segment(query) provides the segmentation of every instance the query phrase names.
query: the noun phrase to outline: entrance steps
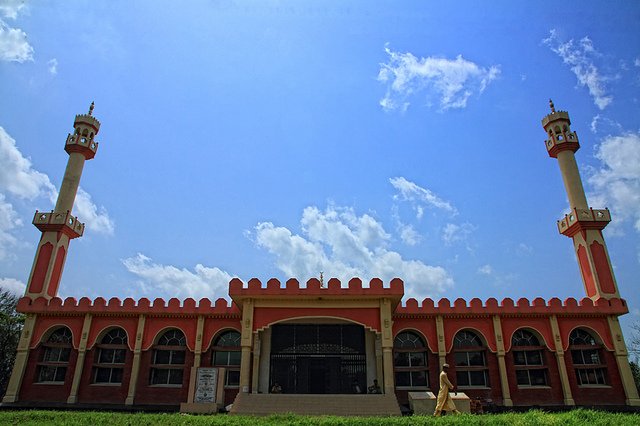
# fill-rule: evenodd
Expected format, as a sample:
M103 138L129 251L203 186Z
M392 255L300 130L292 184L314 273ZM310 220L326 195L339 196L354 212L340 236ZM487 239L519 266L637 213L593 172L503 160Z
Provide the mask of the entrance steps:
M239 393L234 402L230 414L251 415L265 415L291 413L305 415L367 416L400 416L401 414L395 395L371 394L354 395L344 394L259 394Z

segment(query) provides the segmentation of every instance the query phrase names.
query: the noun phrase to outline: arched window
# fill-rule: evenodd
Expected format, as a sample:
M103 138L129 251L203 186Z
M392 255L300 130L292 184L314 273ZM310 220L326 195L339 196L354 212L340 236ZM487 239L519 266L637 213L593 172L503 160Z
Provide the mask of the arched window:
M517 382L518 386L547 386L547 370L545 364L544 353L544 349L539 340L532 332L521 329L515 332L512 338L513 353Z
M97 351L94 366L94 378L93 382L97 384L122 384L122 379L127 350L127 336L124 330L120 328L114 328L104 335L97 347Z
M151 385L182 385L186 351L186 340L184 335L179 329L173 329L166 332L159 338L158 343L154 346L150 380Z
M572 361L576 377L579 385L603 385L607 384L606 377L606 365L602 363L601 346L588 331L580 329L574 329L570 335L569 349L571 352Z
M213 350L213 356L212 365L226 368L225 377L225 386L231 387L235 387L239 386L240 372L239 368L241 360L241 343L240 345L241 336L239 332L235 331L227 331L222 334L215 340Z
M426 388L429 386L428 373L428 362L426 346L422 338L415 333L406 331L399 333L394 340L394 361L395 383L396 387L403 388Z
M454 359L456 367L456 374L457 386L464 387L489 387L487 362L486 361L486 348L483 342L478 335L473 332L466 330L462 330L455 335L454 342Z
M64 383L72 347L72 335L70 330L66 327L61 327L53 332L42 345L43 349L41 361L38 366L37 382L46 383L46 382L59 383Z

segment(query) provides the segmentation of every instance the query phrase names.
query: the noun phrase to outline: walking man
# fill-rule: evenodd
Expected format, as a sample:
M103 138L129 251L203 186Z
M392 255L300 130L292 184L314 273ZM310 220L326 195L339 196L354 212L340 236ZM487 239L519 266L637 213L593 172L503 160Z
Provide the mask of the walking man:
M442 411L451 412L456 414L460 414L455 405L449 393L449 391L454 389L454 387L450 381L447 374L449 367L449 365L445 363L439 377L439 382L440 386L437 398L437 402L434 414L437 417L441 416Z

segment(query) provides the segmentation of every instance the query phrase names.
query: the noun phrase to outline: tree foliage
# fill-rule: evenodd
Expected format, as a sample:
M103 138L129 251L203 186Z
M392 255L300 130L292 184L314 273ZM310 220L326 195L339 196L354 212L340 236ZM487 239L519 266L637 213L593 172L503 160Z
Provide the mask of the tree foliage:
M16 311L16 307L19 297L10 291L0 288L0 395L4 395L10 378L16 353L18 343L24 322L24 316Z

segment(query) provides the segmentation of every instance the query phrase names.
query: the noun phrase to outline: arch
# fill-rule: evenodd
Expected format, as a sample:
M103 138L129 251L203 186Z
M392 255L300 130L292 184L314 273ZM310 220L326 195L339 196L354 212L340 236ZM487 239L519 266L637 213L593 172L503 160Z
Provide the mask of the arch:
M36 382L41 383L64 383L66 378L71 352L73 348L73 334L69 327L64 325L60 326L53 326L44 333L41 342L41 354L37 367Z
M436 353L432 351L429 345L429 340L425 334L421 331L418 329L410 327L406 327L401 329L400 329L395 333L394 340L395 342L395 338L400 334L404 332L408 332L416 334L418 337L422 339L425 345L425 348L429 350L433 353Z
M452 345L455 349L455 347L465 347L463 346L456 346L456 337L462 333L470 333L474 335L480 342L482 346L488 348L488 341L484 335L480 330L470 327L465 327L460 329L456 332L452 341Z
M187 347L185 334L179 327L166 327L154 337L154 344L152 347L152 356L150 370L150 385L175 386L181 386L183 382Z
M185 337L185 346L186 344L186 334L184 330L183 330L179 327L172 325L161 328L161 329L158 330L154 337L152 341L152 346L156 346L163 335L169 331L174 330L179 330Z
M511 340L512 346L510 351L513 357L517 385L525 387L540 386L548 386L548 372L547 363L545 357L545 346L542 345L539 334L526 327L522 327L515 330L512 335Z
M233 329L227 329L218 333L213 340L211 359L211 365L217 367L225 367L224 384L225 389L230 388L238 389L240 378L241 348L241 333Z
M458 331L455 335L453 341L453 354L456 372L457 385L460 387L467 387L471 388L476 387L489 387L489 378L487 360L488 345L486 339L481 332L467 328Z
M124 367L128 351L128 334L124 328L117 326L113 326L104 329L100 334L97 340L96 349L92 373L92 383L97 384L121 384L123 375Z
M125 327L123 327L120 325L106 325L100 330L96 333L96 336L93 343L94 345L99 344L101 343L98 342L101 342L105 335L113 329L117 328L121 329L125 333L128 344L132 341L131 340L128 332Z
M571 335L578 330L585 332L588 334L594 339L596 344L599 345L604 346L604 338L603 340L598 331L593 328L589 326L583 325L579 325L572 328L569 333L567 341L569 342L569 346L571 346Z
M278 324L295 323L300 320L305 321L309 320L312 322L319 319L323 320L327 319L332 320L337 320L343 323L349 323L363 326L367 330L372 332L379 333L379 331L369 325L354 319L329 315L317 315L315 316L304 316L288 317L275 320L269 323L264 326L257 329L256 331L263 331L268 328L272 327L274 325Z
M398 332L394 337L393 356L395 383L396 388L404 390L424 390L429 388L429 382L428 343L426 338L419 331L412 329L405 329Z
M53 324L48 327L41 335L40 340L40 344L44 343L49 339L51 335L59 329L64 328L68 329L72 337L71 338L71 343L73 347L73 343L74 340L73 335L73 331L68 325L61 323L56 323L58 324Z
M569 350L571 354L571 360L576 380L579 386L602 385L608 385L609 381L606 368L606 364L603 360L602 346L602 340L597 332L587 327L576 327L569 333Z
M538 340L540 346L543 346L550 350L553 350L549 344L545 335L536 328L530 325L526 325L528 326L523 326L515 328L512 332L507 341L505 338L505 350L511 350L513 345L513 339L517 331L523 330L527 331L533 334ZM507 348L507 344L509 345Z
M214 343L219 336L224 333L228 331L235 331L241 334L241 330L237 328L235 328L231 326L227 326L218 330L214 333L210 335L208 340L205 346L205 342L204 341L201 349L203 353L210 350L213 347Z

